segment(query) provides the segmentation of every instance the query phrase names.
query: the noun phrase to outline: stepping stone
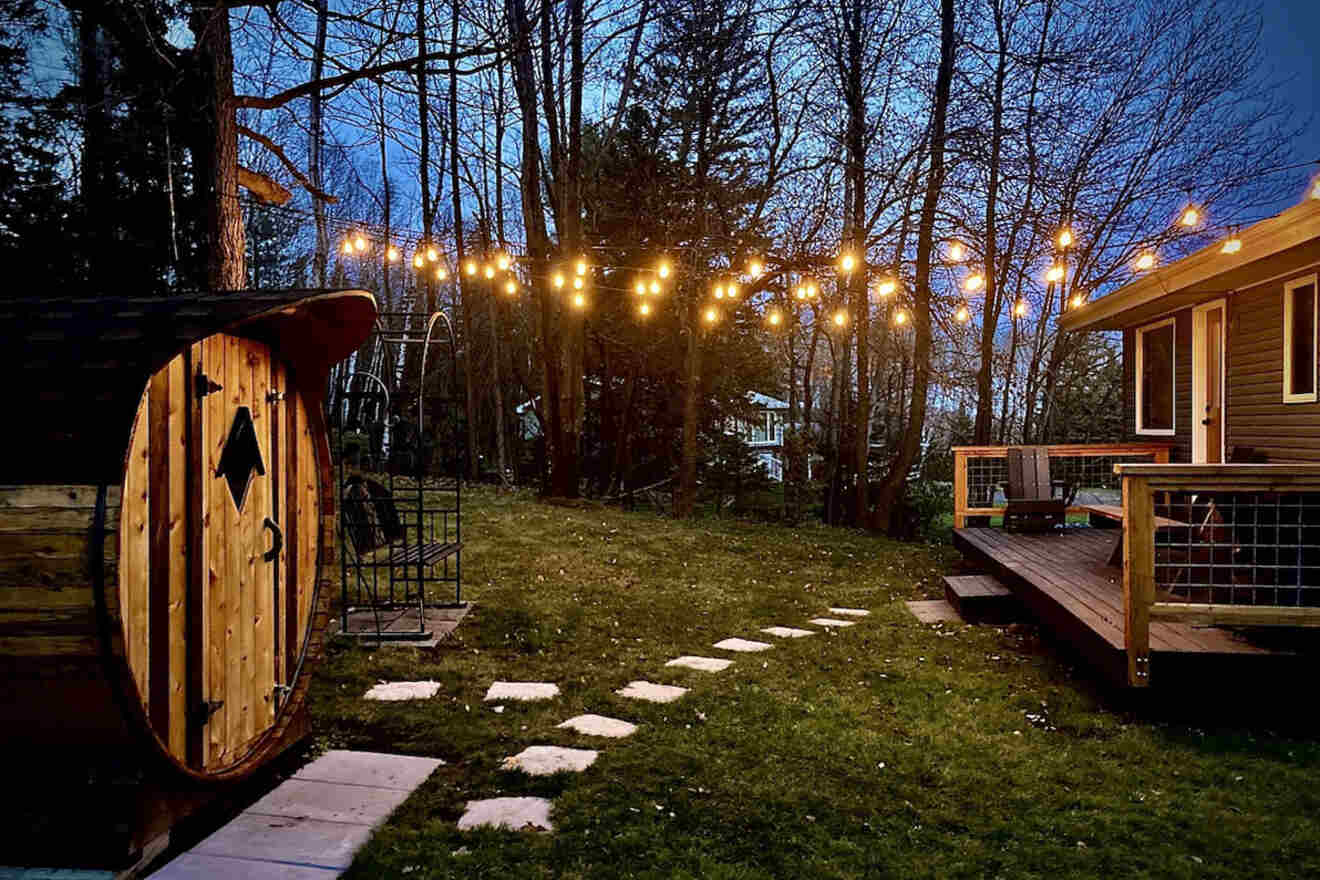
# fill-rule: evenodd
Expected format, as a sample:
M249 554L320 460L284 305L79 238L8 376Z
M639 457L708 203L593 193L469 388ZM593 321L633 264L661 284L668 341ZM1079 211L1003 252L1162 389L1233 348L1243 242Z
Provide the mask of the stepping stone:
M300 769L292 778L301 780L372 787L409 792L426 780L436 768L446 764L442 759L397 755L382 756L378 754L347 750L330 750Z
M382 682L373 686L365 693L364 698L368 700L381 701L403 701L419 699L430 699L440 690L440 683L432 681L417 681L415 682Z
M560 728L568 728L585 735L618 738L630 736L637 730L637 725L624 721L593 714L585 714L570 719L556 726Z
M553 831L549 816L553 805L549 799L538 797L502 797L467 802L463 816L458 820L458 829L463 830L486 827L516 831Z
M738 638L730 638L714 644L713 647L718 649L739 652L758 652L767 650L773 647L770 643L746 640Z
M720 672L732 665L733 661L725 659L690 656L682 656L665 663L666 667L683 667L708 672Z
M657 684L644 681L633 681L623 688L617 691L616 694L624 697L642 700L655 703L667 703L675 701L687 693L687 689L675 686Z
M759 631L781 638L800 638L815 634L815 631L781 626L772 626Z
M870 615L870 610L847 608L832 607L828 609L832 614L856 617L865 617Z
M551 775L560 771L581 772L594 763L599 754L596 750L579 749L554 746L539 745L528 747L517 755L506 758L501 765L502 770L517 770L533 776Z
M505 700L511 700L532 701L550 699L560 694L559 686L552 683L526 682L510 682L496 681L489 688L484 698L486 702Z
M924 623L951 622L961 622L962 619L955 608L945 600L916 600L904 602L910 612L920 621Z
M808 622L814 625L830 628L847 627L855 625L855 622L822 617L812 619Z

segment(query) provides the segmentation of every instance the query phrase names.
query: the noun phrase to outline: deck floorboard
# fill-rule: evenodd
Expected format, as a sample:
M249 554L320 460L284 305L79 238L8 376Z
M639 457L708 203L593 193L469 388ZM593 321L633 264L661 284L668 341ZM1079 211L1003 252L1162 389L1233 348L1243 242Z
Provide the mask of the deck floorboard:
M987 567L1048 625L1073 642L1109 673L1126 667L1121 569L1107 564L1117 535L1110 529L1072 529L1046 534L1016 533L990 528L966 528L954 530L954 543L968 558ZM1259 655L1271 653L1223 629L1161 621L1151 623L1152 664L1162 657L1197 655L1219 659L1229 655Z

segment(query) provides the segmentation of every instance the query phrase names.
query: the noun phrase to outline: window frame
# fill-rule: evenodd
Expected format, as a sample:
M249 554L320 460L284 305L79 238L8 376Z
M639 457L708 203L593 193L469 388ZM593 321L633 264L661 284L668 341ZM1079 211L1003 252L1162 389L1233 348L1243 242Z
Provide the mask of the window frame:
M1137 435L1170 437L1176 435L1177 415L1177 320L1176 315L1136 328L1134 336L1135 344L1134 396L1135 397L1134 430ZM1145 428L1142 422L1143 405L1144 335L1166 326L1172 326L1172 344L1170 350L1171 414L1171 428Z
M1317 274L1313 274L1286 281L1283 290L1282 360L1283 366L1282 403L1289 404L1318 402L1317 391L1320 387L1320 288L1317 284ZM1292 295L1294 291L1307 286L1312 286L1312 390L1306 393L1296 394L1289 392L1293 375L1292 371L1294 339L1291 330L1294 308Z

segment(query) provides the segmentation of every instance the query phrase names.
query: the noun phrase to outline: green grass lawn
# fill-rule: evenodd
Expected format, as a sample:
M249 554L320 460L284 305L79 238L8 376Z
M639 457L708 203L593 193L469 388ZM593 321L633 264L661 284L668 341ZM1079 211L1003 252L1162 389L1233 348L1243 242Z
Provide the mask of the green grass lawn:
M1153 720L1149 710L1118 709L1056 650L1041 645L1032 629L919 624L901 600L938 597L953 551L812 525L790 528L725 519L678 522L649 514L541 504L530 497L477 490L464 496L465 596L478 604L453 637L434 649L368 649L336 642L317 674L312 707L316 745L437 756L448 762L404 804L357 858L350 877L638 877L642 878L989 877L1320 877L1320 748L1307 734L1273 734L1264 726L1209 727L1210 722ZM455 823L469 799L516 794L553 796L555 833L457 832ZM531 778L498 769L501 759L536 743L600 748L600 759L583 774ZM722 655L708 646L730 635L776 642L772 651L734 656L735 666L714 675L662 666L678 654ZM831 605L870 608L873 615L845 630L784 642L756 633L763 625L801 625ZM562 697L494 712L481 698L493 679L557 681ZM411 703L367 703L360 695L377 680L434 679L443 685L435 700ZM587 711L641 723L628 740L598 740L555 729L557 723ZM691 687L677 703L662 706L621 699L612 692L635 678ZM1295 692L1309 706L1312 682Z

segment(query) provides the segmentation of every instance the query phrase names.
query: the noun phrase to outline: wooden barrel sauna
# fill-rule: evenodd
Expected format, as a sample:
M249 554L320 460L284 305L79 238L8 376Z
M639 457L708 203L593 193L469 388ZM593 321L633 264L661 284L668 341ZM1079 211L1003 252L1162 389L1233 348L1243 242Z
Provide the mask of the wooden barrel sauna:
M366 339L376 315L375 301L364 291L290 291L146 299L0 300L0 322L10 340L0 354L0 374L9 402L6 450L0 457L0 740L89 763L100 761L197 788L240 779L289 745L326 626L335 501L322 403L328 370Z

